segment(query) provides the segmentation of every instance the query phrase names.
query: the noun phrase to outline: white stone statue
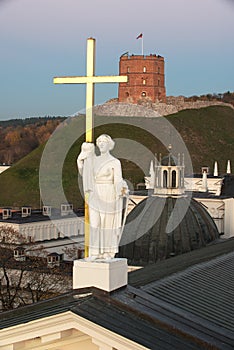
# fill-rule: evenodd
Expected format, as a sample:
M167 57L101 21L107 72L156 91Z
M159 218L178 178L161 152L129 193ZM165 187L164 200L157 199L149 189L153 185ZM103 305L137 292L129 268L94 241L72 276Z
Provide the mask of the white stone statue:
M100 151L100 155L96 157L94 143L83 143L80 153L77 160L78 169L83 178L83 185L84 193L88 195L89 218L90 226L89 259L94 260L100 258L111 259L118 251L118 246L122 232L122 227L123 197L128 195L128 187L122 176L121 162L109 153L114 147L114 142L109 135L103 134L96 139L96 144Z

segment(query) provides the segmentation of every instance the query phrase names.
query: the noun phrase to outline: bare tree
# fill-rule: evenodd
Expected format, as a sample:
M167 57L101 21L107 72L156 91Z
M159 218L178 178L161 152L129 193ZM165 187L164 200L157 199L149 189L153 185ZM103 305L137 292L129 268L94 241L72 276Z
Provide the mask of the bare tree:
M63 249L64 253L72 260L85 258L84 257L84 249L81 245L77 244L74 244L70 247L66 247Z
M10 227L0 226L0 308L2 311L12 309L27 304L39 301L64 292L71 288L71 269L64 262L62 266L47 267L47 253L43 247L38 245L34 242L29 243L25 237Z

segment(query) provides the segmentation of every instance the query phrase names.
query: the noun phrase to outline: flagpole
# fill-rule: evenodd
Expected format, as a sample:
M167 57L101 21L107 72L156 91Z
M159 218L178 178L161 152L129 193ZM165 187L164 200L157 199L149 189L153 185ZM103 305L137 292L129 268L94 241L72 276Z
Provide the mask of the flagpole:
M141 45L141 49L142 53L141 51L142 57L144 55L144 51L143 40L143 34L142 33L140 34L135 38L137 39L141 39L142 40Z

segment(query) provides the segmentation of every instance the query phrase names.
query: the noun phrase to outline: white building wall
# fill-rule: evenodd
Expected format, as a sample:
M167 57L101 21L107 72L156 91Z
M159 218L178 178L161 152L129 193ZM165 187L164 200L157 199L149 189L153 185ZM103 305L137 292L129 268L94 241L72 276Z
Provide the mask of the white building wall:
M220 234L223 234L224 232L224 226L225 206L225 201L218 198L194 198L194 199L202 204L208 212L213 219L217 227Z
M10 166L4 165L0 165L0 174L9 168L10 168Z
M64 218L56 220L50 220L34 222L17 224L7 221L1 221L0 226L11 227L20 233L29 238L30 237L35 241L41 241L55 239L59 238L70 237L80 235L84 236L84 219L85 218L81 217L71 218Z
M185 189L186 191L199 192L204 192L202 178L203 177L199 178L196 177L192 178L188 177L186 178L185 176ZM221 188L223 180L223 178L209 178L208 176L207 181L207 188L208 192L214 193L215 195L219 196L221 192Z
M215 222L219 232L220 233L222 234L222 238L227 238L234 237L234 198L220 199L222 198L193 198L202 204L204 206Z
M224 222L225 238L229 238L234 236L234 198L227 198L229 199L225 199L225 213Z

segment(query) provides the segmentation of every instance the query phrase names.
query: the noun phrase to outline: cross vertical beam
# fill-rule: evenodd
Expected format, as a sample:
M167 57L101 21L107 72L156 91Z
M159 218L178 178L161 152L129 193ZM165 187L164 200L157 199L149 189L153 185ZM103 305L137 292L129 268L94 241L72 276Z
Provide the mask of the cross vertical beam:
M91 81L86 83L86 142L93 142L93 116L94 96L94 85L93 81ZM91 38L87 39L87 65L86 69L87 77L94 77L95 75L95 56L96 46L95 39Z

